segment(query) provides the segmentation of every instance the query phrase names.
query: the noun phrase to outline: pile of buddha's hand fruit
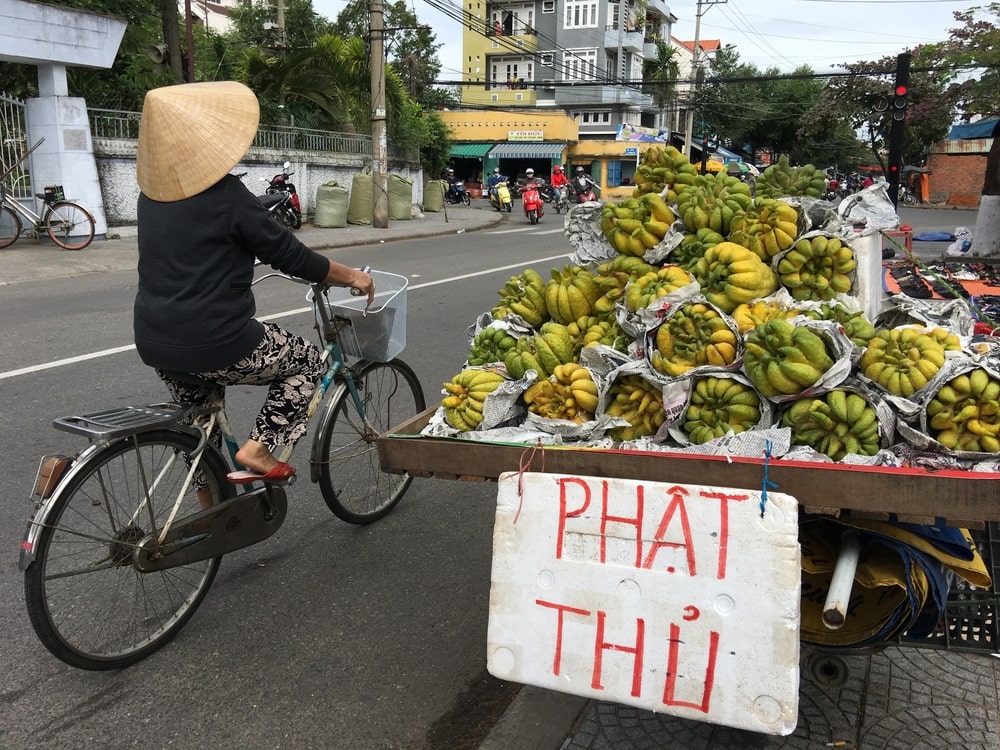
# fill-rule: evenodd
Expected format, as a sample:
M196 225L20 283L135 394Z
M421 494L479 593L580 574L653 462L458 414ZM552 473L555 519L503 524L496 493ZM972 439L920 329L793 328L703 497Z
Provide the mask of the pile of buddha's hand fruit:
M479 429L492 398L514 400L513 418L558 421L597 430L593 435L622 442L643 438L699 445L728 435L766 428L789 430L793 445L806 446L838 462L850 453L870 457L893 441L907 439L897 418L943 449L981 453L1000 452L1000 379L990 368L973 366L958 335L942 327L916 323L877 330L855 297L858 262L850 242L807 226L798 199L823 195L822 173L810 165L791 167L784 157L762 173L753 198L746 183L723 172L702 175L675 147L648 147L635 171L633 195L623 200L605 202L600 210L600 230L607 242L605 258L582 267L571 263L543 275L530 267L510 277L499 292L499 299L472 335L465 366L445 385L441 405L445 421L459 433ZM683 404L676 403L676 383L689 383ZM498 387L511 382L523 384L513 392Z

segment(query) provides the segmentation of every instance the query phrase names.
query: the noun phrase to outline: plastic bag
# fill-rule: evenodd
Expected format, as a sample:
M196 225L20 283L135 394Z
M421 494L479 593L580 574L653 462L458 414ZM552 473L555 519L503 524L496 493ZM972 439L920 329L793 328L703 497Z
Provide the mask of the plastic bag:
M955 233L955 241L948 246L946 253L950 256L961 256L967 254L972 247L973 234L967 227L961 226L956 228Z

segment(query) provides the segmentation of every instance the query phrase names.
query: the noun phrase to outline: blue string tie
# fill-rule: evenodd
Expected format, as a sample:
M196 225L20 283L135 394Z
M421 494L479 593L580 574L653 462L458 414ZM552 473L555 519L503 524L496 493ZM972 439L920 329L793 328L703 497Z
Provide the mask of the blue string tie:
M760 498L760 517L763 518L767 501L767 493L769 488L773 490L778 488L779 485L769 480L768 476L769 468L769 463L772 453L772 444L770 440L765 440L765 457L763 475L762 488Z

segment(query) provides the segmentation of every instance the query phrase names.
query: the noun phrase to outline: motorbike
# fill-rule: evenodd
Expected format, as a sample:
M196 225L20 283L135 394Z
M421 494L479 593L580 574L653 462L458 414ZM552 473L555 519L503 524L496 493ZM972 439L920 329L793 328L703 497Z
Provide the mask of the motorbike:
M585 177L575 177L571 184L577 203L579 204L596 201L595 186L590 180Z
M289 171L290 162L284 161L282 172L273 176L270 180L262 177L258 179L268 184L264 195L271 196L283 194L287 196L288 200L282 203L273 213L280 222L292 229L299 229L302 223L300 202L294 185L288 178L294 173Z
M907 205L916 205L918 201L917 197L908 185L900 182L898 190L898 201L902 202Z
M540 186L533 182L528 182L521 186L521 193L523 209L526 216L532 225L537 224L543 215L544 202L540 194Z
M456 183L450 190L446 189L445 194L445 201L450 205L464 204L466 206L471 206L471 198L463 183Z
M552 203L556 197L555 189L547 183L538 186L538 192L543 201L547 203Z
M297 217L292 202L292 193L284 191L276 191L254 196L268 211L278 224L291 228L298 228L301 224L301 218ZM241 179L245 177L247 173L243 172L235 175ZM264 182L270 182L261 176L260 180ZM294 225L297 218L299 225Z
M508 213L512 211L512 201L509 188L506 181L499 182L490 189L489 198L491 205L499 212L506 210Z
M565 185L560 188L552 188L553 194L552 204L557 214L569 207L568 201L568 197L570 189L570 185Z

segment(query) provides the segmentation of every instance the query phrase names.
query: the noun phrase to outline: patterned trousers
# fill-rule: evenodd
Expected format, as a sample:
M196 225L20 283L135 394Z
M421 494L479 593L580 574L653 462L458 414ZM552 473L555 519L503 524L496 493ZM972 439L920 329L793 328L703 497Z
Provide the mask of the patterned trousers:
M321 352L317 346L273 323L264 322L265 334L261 342L251 354L228 367L214 371L197 373L199 379L210 381L215 385L199 385L179 380L159 369L155 371L164 382L176 402L203 404L214 402L224 403L225 387L231 385L267 385L268 392L249 437L262 443L273 451L275 446L293 444L305 434L307 409L324 369L321 360Z

